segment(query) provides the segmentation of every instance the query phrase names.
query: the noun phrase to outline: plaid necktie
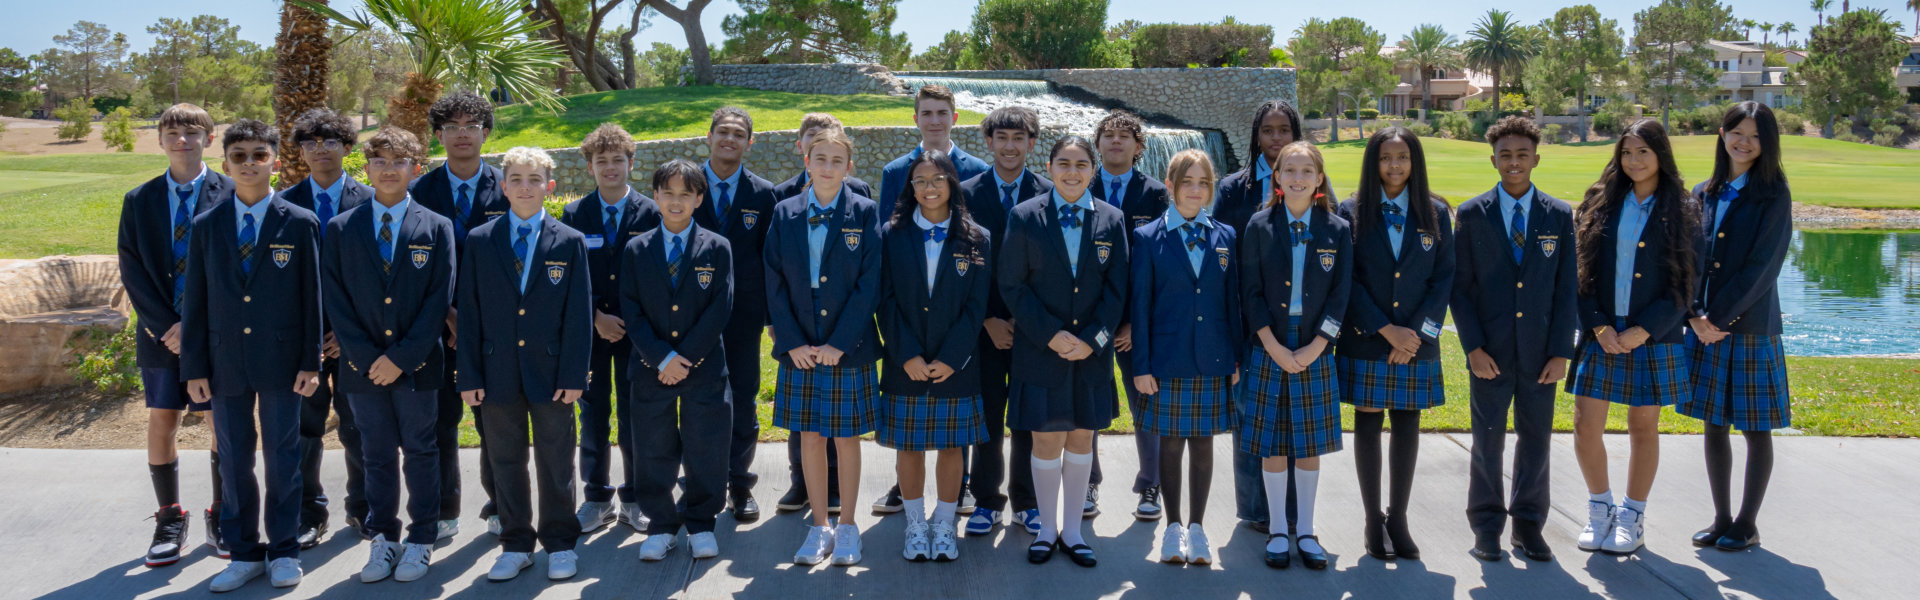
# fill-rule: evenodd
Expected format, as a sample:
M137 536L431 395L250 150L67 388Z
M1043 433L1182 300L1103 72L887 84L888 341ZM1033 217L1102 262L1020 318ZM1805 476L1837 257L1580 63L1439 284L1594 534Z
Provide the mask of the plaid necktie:
M810 208L810 212L807 220L810 228L815 227L823 227L830 216L830 210L826 208L815 205Z
M1001 201L1004 211L1011 211L1017 201L1014 195L1018 189L1018 183L1013 183L1009 184L1000 184L1001 197Z
M453 223L456 234L456 242L464 242L468 233L468 225L472 209L472 202L469 194L470 186L466 183L462 183L457 187L455 201L455 223Z
M619 208L612 206L607 206L605 209L605 216L603 219L603 230L604 236L608 239L613 238L618 231L619 227L618 219L619 215Z
M173 229L171 253L174 260L173 305L177 312L180 308L186 284L185 277L190 238L190 223L194 210L191 200L194 190L192 185L177 187L175 193L179 197L173 220Z
M1515 264L1521 263L1524 256L1524 244L1526 228L1526 218L1519 203L1515 203L1512 213L1510 237Z
M324 240L326 225L336 214L332 199L328 193L323 191L315 194L315 211L319 221L320 227L318 235Z
M514 254L514 272L519 279L519 289L524 292L525 278L524 270L528 257L528 244L527 239L533 228L528 224L523 224L517 228L517 236L512 247Z
M1386 223L1392 227L1394 236L1402 233L1406 219L1404 214L1399 206L1391 202L1383 202L1382 207Z
M1060 207L1060 218L1061 226L1066 229L1074 229L1081 227L1081 220L1078 215L1081 207L1074 204L1068 204Z
M1307 245L1309 238L1307 234L1308 224L1303 221L1294 221L1290 225L1294 245L1303 246Z
M382 260L383 275L391 277L392 271L392 262L394 251L394 237L392 212L382 214L381 225L377 236L378 247Z
M719 191L716 200L715 206L720 222L724 223L730 207L731 200L730 185L724 181L720 181L717 186Z
M256 225L254 215L250 212L243 214L243 227L239 234L238 243L239 241L238 251L241 269L243 277L251 277L252 256L257 236Z
M669 275L671 284L677 287L679 268L679 261L683 252L682 243L682 239L677 236L672 236L672 241L666 257L667 263L667 271Z

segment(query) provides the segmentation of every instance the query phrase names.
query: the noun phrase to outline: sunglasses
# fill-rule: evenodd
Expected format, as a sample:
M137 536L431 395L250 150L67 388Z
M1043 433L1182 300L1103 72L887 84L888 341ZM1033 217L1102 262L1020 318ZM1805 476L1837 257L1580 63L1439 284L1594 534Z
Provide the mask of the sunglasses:
M235 164L267 164L271 162L273 155L271 151L263 150L257 150L250 153L246 152L231 152L226 154L226 159Z

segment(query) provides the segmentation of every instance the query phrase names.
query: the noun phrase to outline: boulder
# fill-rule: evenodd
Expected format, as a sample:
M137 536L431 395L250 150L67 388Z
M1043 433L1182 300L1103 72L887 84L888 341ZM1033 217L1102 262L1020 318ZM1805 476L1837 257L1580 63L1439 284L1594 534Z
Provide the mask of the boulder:
M53 256L0 264L0 393L16 392L74 383L67 366L74 360L67 343L90 327L102 326L116 331L126 325L131 308L120 282L116 256L97 255L89 256Z

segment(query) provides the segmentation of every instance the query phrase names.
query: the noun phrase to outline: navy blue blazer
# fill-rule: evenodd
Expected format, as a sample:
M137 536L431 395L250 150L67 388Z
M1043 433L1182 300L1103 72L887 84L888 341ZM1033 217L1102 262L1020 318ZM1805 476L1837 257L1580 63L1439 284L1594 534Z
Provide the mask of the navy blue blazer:
M989 266L992 244L983 227L969 223L980 234L978 243L969 243L951 229L936 262L935 280L930 290L926 280L925 230L909 219L897 231L891 224L883 230L884 252L883 298L879 316L886 358L881 387L887 394L949 398L969 397L980 394L979 362L975 358L992 282ZM930 364L938 360L955 370L944 382L914 381L908 377L902 365L918 356Z
M482 161L472 198L473 203L468 219L463 223L453 223L454 227L468 231L506 213L510 208L510 203L504 196L501 185L505 177L500 169ZM409 184L409 193L416 203L452 221L457 218L453 188L449 180L448 165L442 165L415 179Z
M442 334L454 291L455 259L452 222L415 202L408 207L395 240L391 277L383 276L371 201L345 213L325 225L329 242L321 248L322 305L339 345L344 365L336 376L336 387L346 393L376 393L384 389L437 390L446 383ZM384 355L405 373L386 388L373 384L366 375L372 364Z
M817 303L812 292L807 216L810 205L806 193L783 200L774 208L764 252L767 305L773 328L772 356L784 366L792 366L788 352L803 345L828 345L845 353L838 367L868 365L879 360L881 349L875 320L881 297L882 251L878 233L882 223L873 201L848 192L840 194L838 206L826 223L828 237L823 248Z
M560 219L561 223L581 233L586 241L588 261L588 272L592 275L591 290L593 309L611 315L622 315L619 276L623 271L619 265L625 248L630 240L658 226L660 222L659 211L652 199L632 188L623 200L620 226L613 232L605 231L604 214L605 204L597 190L565 206Z
M1792 224L1790 191L1783 185L1775 195L1759 189L1759 184L1750 182L1728 206L1728 210L1717 233L1713 233L1713 218L1704 211L1717 205L1718 199L1701 196L1704 183L1693 191L1703 204L1703 231L1696 245L1701 258L1698 270L1702 278L1691 316L1705 316L1719 329L1733 333L1776 336L1782 334L1781 311L1777 288L1777 279L1791 242Z
M1096 199L1091 212L1083 215L1077 274L1068 262L1058 214L1049 193L1023 201L1010 214L999 263L994 266L996 282L1016 321L1011 372L1013 381L1050 388L1090 386L1095 390L1113 390L1113 338L1124 321L1128 282L1129 232L1121 210ZM1075 335L1094 350L1093 355L1081 361L1067 361L1047 346L1060 330ZM1071 373L1075 381L1061 382L1063 374Z
M322 339L319 270L318 221L313 214L282 200L269 197L264 220L256 225L257 238L251 253L251 276L241 275L236 217L237 202L224 202L194 219L182 320L181 380L208 378L212 393L219 396L292 391L298 371L320 371Z
M1164 183L1141 170L1135 169L1124 190L1122 200L1117 203L1126 218L1127 227L1129 231L1139 228L1161 217L1168 208L1170 198L1168 189ZM1096 166L1096 173L1088 190L1098 199L1106 202L1108 193L1100 169Z
M1292 276L1291 237L1283 205L1254 213L1241 240L1242 297L1248 348L1261 347L1257 334L1260 329L1272 327L1275 339L1285 346ZM1334 213L1316 206L1310 209L1308 231L1309 238L1302 280L1302 318L1297 332L1302 348L1315 336L1326 338L1330 344L1336 342L1349 306L1353 263L1353 243L1348 222Z
M877 204L881 215L891 215L901 193L907 189L907 182L911 175L906 171L919 147L916 147L886 164L882 171L882 188L879 195L871 198ZM955 141L948 155L956 168L959 178L963 182L992 169L985 161L967 152Z
M342 185L341 198L334 199L334 217L336 218L352 209L373 199L375 191L372 187L343 174L344 183ZM275 196L296 206L311 212L315 210L311 176L300 183L279 191ZM324 332L332 332L331 326L325 323L323 310L322 323ZM323 232L327 223L322 222L318 224Z
M671 285L666 259L671 237L659 226L631 239L623 250L620 301L632 350L628 365L634 387L653 391L666 388L658 382L659 367L675 351L693 364L687 376L676 387L725 382L728 375L723 336L733 311L734 263L727 238L693 223L687 241L679 261L679 284ZM751 406L751 399L741 399L745 406Z
M1264 207L1267 199L1262 195L1260 182L1254 181L1249 190L1247 180L1252 178L1252 168L1248 167L1227 175L1216 184L1215 204L1211 213L1215 219L1233 228L1244 235L1248 231L1247 226L1253 215Z
M1413 329L1424 341L1415 357L1416 361L1439 359L1439 342L1455 276L1454 228L1448 207L1441 201L1428 199L1439 230L1429 230L1410 215L1402 233L1401 255L1396 259L1391 248L1391 230L1380 217L1369 221L1376 226L1355 233L1351 294L1346 319L1350 334L1339 339L1339 354L1359 360L1386 361L1394 348L1378 331L1389 324ZM1338 206L1339 216L1353 224L1358 202L1350 198Z
M765 271L763 255L776 203L783 199L773 193L773 184L741 166L740 187L735 192L724 221L715 217L710 189L705 201L695 212L695 222L704 229L722 234L727 239L735 261L732 272L743 274L759 274ZM768 325L768 295L765 278L758 275L735 277L733 315L729 328L758 330Z
M774 186L773 191L773 197L777 199L783 199L797 195L806 189L810 179L807 173L803 170L789 179ZM844 179L845 186L863 197L872 198L871 187L869 183L856 177L850 176Z
M1240 273L1237 265L1238 235L1231 227L1220 225L1210 228L1201 247L1204 251L1198 276L1191 267L1185 241L1178 231L1168 230L1164 216L1133 231L1131 271L1133 342L1131 350L1132 372L1162 378L1221 377L1233 375L1242 356L1243 315L1240 305Z
M509 402L522 394L530 403L551 402L557 390L583 390L587 389L593 336L588 252L582 234L548 216L542 218L538 237L528 256L529 267L524 292L519 287L520 273L514 270L513 229L509 218L499 218L474 229L461 250L457 288L463 307L457 317L458 336L480 352L457 352L457 382L459 391L485 390L485 402Z
M173 217L169 212L170 176L164 173L130 191L124 196L117 236L118 263L121 281L137 317L136 362L140 368L178 369L180 365L179 357L158 340L181 319L174 307L175 262L172 255ZM234 187L233 180L208 168L195 206L196 216L204 214L231 197Z
M1511 356L1518 361L1519 373L1539 373L1549 358L1574 358L1575 336L1579 329L1576 233L1571 205L1536 189L1531 196L1522 262L1514 264L1508 226L1500 206L1498 191L1490 190L1458 206L1454 246L1455 276L1450 302L1456 330L1464 353L1485 349L1497 362Z
M1657 209L1649 219L1636 246L1635 274L1615 273L1615 255L1621 216L1621 206L1617 202L1612 210L1596 217L1608 220L1595 248L1579 250L1601 252L1593 277L1595 294L1578 297L1583 331L1589 333L1600 326L1614 326L1616 310L1614 292L1615 279L1622 276L1634 278L1625 319L1627 328L1642 327L1649 335L1648 343L1679 343L1684 341L1683 324L1692 311L1691 303L1677 303L1672 300L1673 274L1668 271L1665 259L1668 249L1665 228L1669 226ZM1658 200L1664 202L1692 202L1692 197L1684 196ZM1693 238L1699 232L1689 232Z
M999 181L994 173L989 171L965 180L960 184L968 211L976 224L987 230L992 240L1004 240L1010 207L1003 206L1000 200ZM1053 183L1042 175L1026 169L1014 196L1016 205L1023 200L1050 193L1053 189ZM1011 319L1012 315L997 286L991 286L986 316L994 318ZM994 243L991 249L994 253L989 262L998 265L998 252L1004 247L1004 243Z

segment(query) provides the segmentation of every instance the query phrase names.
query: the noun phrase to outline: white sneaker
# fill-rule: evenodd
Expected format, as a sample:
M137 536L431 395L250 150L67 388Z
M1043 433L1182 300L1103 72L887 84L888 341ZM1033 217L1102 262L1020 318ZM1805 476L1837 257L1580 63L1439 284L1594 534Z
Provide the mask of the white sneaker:
M639 558L643 561L656 561L664 559L675 546L675 534L662 533L648 536L640 543Z
M689 544L692 556L696 559L711 558L716 557L719 552L716 535L711 531L692 534L689 537Z
M1180 523L1170 523L1166 528L1163 534L1160 561L1169 564L1180 564L1186 562L1187 548L1187 540L1185 528Z
M501 582L513 579L521 572L533 564L530 552L502 552L498 557L487 575L488 581Z
M935 521L930 526L932 537L931 547L933 560L940 562L956 560L959 555L957 543L957 531L952 523L944 521Z
M1577 539L1577 547L1584 551L1599 551L1611 532L1615 518L1615 508L1612 504L1589 500L1589 521Z
M1600 549L1605 553L1620 555L1632 554L1644 546L1644 515L1639 511L1626 507L1621 507L1617 512L1611 534Z
M572 550L565 550L549 554L548 577L550 581L557 581L569 579L577 574L577 566L578 554Z
M597 531L615 522L616 518L616 512L611 502L602 502L588 501L582 503L576 514L582 535Z
M220 593L232 591L240 588L249 581L260 576L266 572L267 567L265 562L233 561L210 581L209 588L211 592Z
M432 549L431 545L407 543L398 565L394 569L394 580L400 582L409 582L417 580L425 576L429 566Z
M487 525L486 529L487 533L496 536L500 536L503 530L503 526L498 516L489 516L486 521Z
M459 530L459 522L456 518L455 519L439 520L437 523L437 530L436 541L450 539L457 535Z
M910 519L904 530L903 557L907 560L915 562L925 561L929 559L930 549L930 529L926 520Z
M1189 526L1186 531L1187 554L1186 559L1189 564L1199 566L1211 565L1212 557L1210 544L1201 526Z
M284 557L271 561L268 567L270 584L276 588L284 588L296 586L300 583L303 577L303 570L299 559L290 557Z
M1098 500L1099 493L1097 484L1089 484L1083 507L1083 517L1090 518L1099 515Z
M807 537L794 557L794 564L811 566L824 562L834 549L834 534L832 526L817 526L809 528Z
M368 561L361 572L360 578L363 583L372 583L386 579L393 573L396 559L400 549L400 544L387 541L383 534L377 534L369 543L369 556Z
M623 501L620 505L618 518L621 523L625 524L637 533L645 534L649 524L649 520L644 514L637 503Z
M858 563L862 560L860 530L854 524L841 524L836 527L834 534L834 548L832 554L832 565L837 566L850 566Z

